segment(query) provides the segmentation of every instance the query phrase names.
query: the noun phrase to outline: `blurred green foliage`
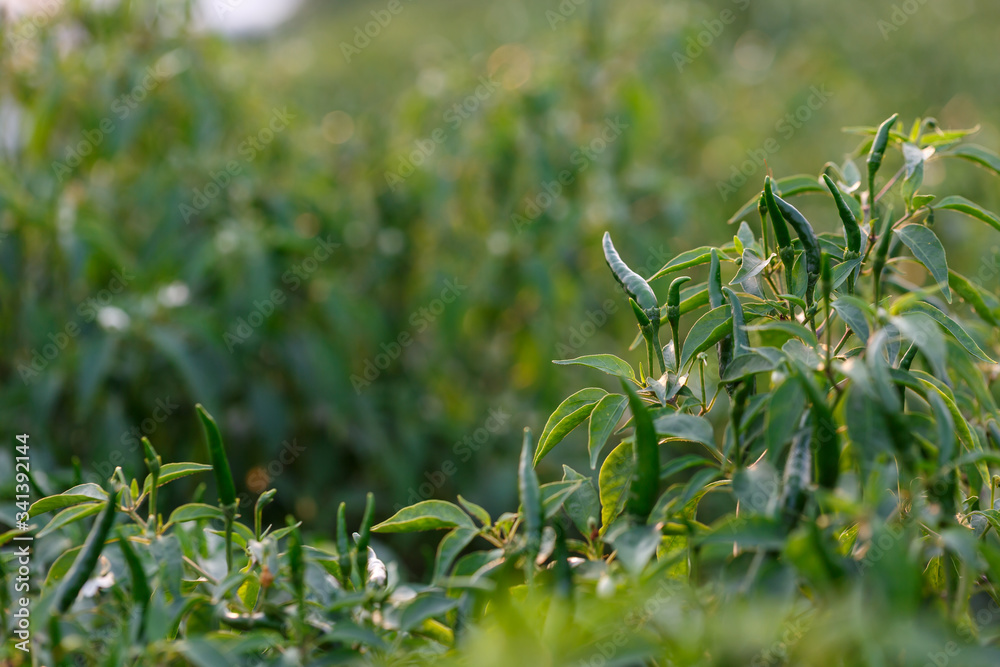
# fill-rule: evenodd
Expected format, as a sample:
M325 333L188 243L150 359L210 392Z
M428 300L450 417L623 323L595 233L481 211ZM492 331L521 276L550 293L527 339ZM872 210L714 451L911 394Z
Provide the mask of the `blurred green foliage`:
M670 256L722 231L728 216L757 190L767 167L751 161L746 185L732 174L763 151L775 173L814 172L814 155L837 155L846 144L838 129L899 113L904 120L930 114L949 127L982 126L979 144L999 145L996 41L1000 6L979 0L946 3L697 2L406 2L362 49L355 40L384 3L311 3L273 34L234 40L192 28L187 2L112 2L97 10L79 1L38 21L5 21L0 67L0 417L9 429L33 434L40 469L55 470L79 456L87 479L117 464L140 471L142 455L135 428L172 460L200 459L192 405L204 402L229 436L238 491L250 500L270 483L279 489L275 515L294 509L311 530L330 530L337 501L359 509L362 492L373 489L385 505L461 493L492 509L511 505L520 426L541 427L552 408L584 377L582 369L554 371L549 360L596 351L633 330L627 313L610 313L607 325L590 327L614 295L597 248L599 235L609 228L637 271L648 277ZM992 210L1000 204L996 189L970 165L927 173L925 183L960 180L962 193ZM941 228L953 267L976 262L986 247L964 231ZM366 385L352 379L397 345L400 353ZM449 282L462 286L452 303L437 302ZM624 130L596 144L609 121Z

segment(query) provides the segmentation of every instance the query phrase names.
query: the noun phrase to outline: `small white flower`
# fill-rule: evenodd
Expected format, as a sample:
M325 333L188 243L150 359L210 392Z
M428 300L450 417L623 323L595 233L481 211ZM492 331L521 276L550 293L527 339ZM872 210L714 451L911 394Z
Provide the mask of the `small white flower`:
M97 319L100 326L106 330L113 331L125 331L129 326L131 321L129 316L126 312L119 308L114 306L108 306L100 309L97 315Z
M190 291L187 285L181 281L175 281L168 285L161 288L158 293L157 298L160 304L167 308L173 308L185 305L189 301Z

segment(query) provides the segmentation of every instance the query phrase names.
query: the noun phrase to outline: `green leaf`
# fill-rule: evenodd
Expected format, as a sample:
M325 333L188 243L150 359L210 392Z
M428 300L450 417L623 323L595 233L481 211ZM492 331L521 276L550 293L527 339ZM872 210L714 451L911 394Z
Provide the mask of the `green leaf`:
M568 466L563 465L563 481L579 481L580 485L567 500L564 506L567 514L582 535L589 535L589 522L591 518L598 520L601 515L601 506L597 491L591 479L579 473Z
M629 379L635 379L635 374L633 369L628 363L616 356L611 354L598 354L594 355L589 355L567 360L556 360L552 363L559 365L579 365L591 367L613 376Z
M768 401L768 408L765 418L765 432L768 461L777 462L784 447L792 438L796 430L806 402L806 396L797 382L786 380L772 391Z
M850 297L842 296L830 304L833 309L854 333L863 344L867 344L870 334L870 330L868 322L865 316L866 304Z
M740 284L760 274L770 263L777 256L773 253L765 260L761 258L752 250L748 248L743 251L740 269L729 285Z
M213 470L211 465L187 462L181 463L169 463L161 466L157 487L160 487L172 481L194 474ZM147 475L143 487L143 493L147 493L150 489L152 479L152 475Z
M971 354L984 361L991 363L997 363L987 355L960 325L941 311L927 302L919 301L913 301L903 305L902 312L919 312L927 314L946 330Z
M978 219L988 224L994 228L1000 231L1000 216L961 196L949 196L939 201L933 208L938 209L954 210Z
M433 580L437 581L446 576L456 558L461 552L478 534L478 529L460 526L449 532L439 543L436 556Z
M985 294L981 287L973 283L961 275L949 269L949 283L951 288L955 290L963 300L967 302L984 321L995 327L1000 327L1000 321L998 321L993 311L988 305L985 300Z
M444 615L456 607L462 601L458 598L453 598L431 593L419 596L407 605L400 616L399 629L404 632L409 632L428 619Z
M69 507L56 514L44 528L36 534L35 538L42 538L58 529L99 512L103 506L101 503L92 502Z
M951 293L948 281L948 270L944 248L937 236L927 227L917 224L909 224L894 230L894 231L913 254L929 271L943 293L949 304L952 300Z
M609 393L604 390L597 388L588 388L579 391L564 400L556 409L549 418L539 439L532 464L537 465L548 452L589 416L597 402Z
M387 533L413 532L464 527L475 528L469 516L459 507L449 502L438 500L427 500L402 509L390 518L372 528L372 532Z
M633 440L635 463L635 473L630 489L627 507L630 514L642 521L647 519L656 502L659 492L659 473L660 469L658 439L649 411L631 384L622 379L622 385L628 395L629 408L632 414L635 431Z
M708 263L711 259L711 247L705 246L686 251L678 255L669 261L660 269L655 274L649 278L647 282L651 282L656 279L684 269Z
M975 163L999 175L1000 175L1000 156L983 147L973 144L962 144L943 152L939 153L939 155L950 157L958 157Z
M590 456L591 469L596 468L597 461L603 448L620 420L628 401L624 395L616 394L608 394L598 401L590 416L588 449Z
M757 331L779 331L801 339L805 342L813 346L819 345L815 333L806 327L796 322L792 322L787 320L774 320L768 319L761 323L751 326L746 327L748 332Z
M225 517L223 512L219 507L200 503L191 503L182 505L173 511L169 518L168 523L180 523L199 520L204 520L215 519L224 520Z
M632 442L626 440L619 444L608 456L602 465L599 475L599 496L601 504L601 533L603 534L612 521L619 515L624 508L627 497L626 491L631 483L635 467Z
M776 367L775 361L755 352L751 352L734 357L727 366L724 372L719 379L724 382L733 382L749 375L771 371Z
M102 501L107 500L107 494L98 484L86 483L75 486L60 494L40 499L29 507L29 517L34 517L50 511L97 500Z
M567 500L578 490L581 485L580 480L563 480L545 484L540 487L540 496L542 504L544 518L548 520L557 514Z
M617 553L617 559L622 565L626 572L633 576L638 576L655 554L662 537L659 529L652 525L643 526L629 526L622 529L612 531L608 538Z
M833 289L838 289L849 276L853 272L863 263L861 258L854 259L842 262L833 267L832 274L832 285Z
M666 438L703 444L715 454L717 450L712 426L705 418L678 412L656 417L653 425L657 435Z
M490 527L492 522L490 514L482 507L464 498L459 494L457 498L461 506L470 514L482 523L483 527Z
M692 326L684 342L681 364L682 369L698 354L709 349L732 332L732 324L731 309L728 303L707 312ZM763 302L748 301L743 303L744 315L748 322L761 316L767 315L771 311L771 307Z

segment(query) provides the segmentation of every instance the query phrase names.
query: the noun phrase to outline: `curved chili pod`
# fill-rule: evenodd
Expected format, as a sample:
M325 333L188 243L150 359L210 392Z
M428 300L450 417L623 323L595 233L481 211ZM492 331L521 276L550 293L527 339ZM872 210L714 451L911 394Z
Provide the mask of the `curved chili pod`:
M342 579L341 583L346 586L346 584L350 579L352 569L351 567L350 548L348 540L346 522L346 502L341 502L338 508L336 526L336 539L338 554L338 563L340 567Z
M721 275L721 268L717 249L712 248L711 253L711 261L708 279L709 306L713 309L721 306L723 302Z
M833 196L845 231L845 238L848 250L853 253L859 254L861 246L861 231L856 218L844 199L839 187L835 183L826 173L822 177L825 184Z
M833 290L832 269L830 255L824 252L821 254L821 284L824 301L829 303L831 294Z
M532 434L530 428L524 428L522 450L519 463L519 498L524 514L523 524L526 536L526 546L533 559L540 546L544 519L540 489L538 479L533 464ZM530 561L527 566L530 570L532 566Z
M68 611L86 582L90 577L97 564L105 543L114 523L117 503L116 498L117 494L113 490L108 490L108 498L105 505L93 526L57 593L57 608L61 614Z
M709 304L712 309L722 306L724 298L722 291L721 270L717 249L713 248L711 252L711 261L708 282ZM728 335L717 343L719 377L722 377L732 358L732 337ZM730 396L734 387L734 383L728 383L725 387Z
M627 505L627 512L641 521L646 521L656 503L659 489L659 477L660 465L658 439L651 416L630 382L622 379L622 385L628 396L629 407L632 414L635 428L634 443L635 474L631 483Z
M810 223L796 208L778 196L773 197L782 215L796 232L803 246L807 278L806 302L811 304L815 287L820 274L821 266L821 252L818 240Z
M885 151L888 145L889 136L891 128L895 124L898 117L898 112L885 120L879 127L874 138L867 161L868 169L869 195L869 200L873 191L874 179L882 163ZM869 201L869 206L874 202Z
M237 501L234 482L219 429L213 418L200 403L195 406L203 427L218 489L219 498L221 506L233 506Z
M130 574L133 602L140 608L139 637L144 636L148 604L153 596L142 563L124 534L117 530L118 545L122 553Z
M628 267L620 257L614 246L609 233L605 232L603 239L603 247L606 261L614 276L629 297L633 299L643 310L647 311L652 308L658 308L657 300L652 289L644 279Z
M781 514L789 528L794 527L805 505L806 497L806 490L811 482L812 460L810 443L813 431L802 429L794 437L786 462L783 475L782 492L779 503ZM801 420L800 426L807 424L811 411L806 411Z
M773 192L772 180L769 176L765 176L764 195L764 199L766 207L770 214L775 234L776 243L779 249L791 246L791 237L775 200L776 196Z
M735 293L728 287L722 287L723 291L729 301L732 313L733 327L734 356L751 353L748 334L746 328L745 318L741 303Z
M680 289L683 284L691 280L691 278L686 276L682 276L673 280L670 285L668 293L667 314L667 318L671 328L673 339L676 363L678 367L678 373L680 370L681 347L679 326L680 316Z
M881 274L886 264L891 243L892 236L891 231L892 226L891 217L891 212L887 212L874 253L873 264L872 262L875 299L875 303L876 309L881 298Z

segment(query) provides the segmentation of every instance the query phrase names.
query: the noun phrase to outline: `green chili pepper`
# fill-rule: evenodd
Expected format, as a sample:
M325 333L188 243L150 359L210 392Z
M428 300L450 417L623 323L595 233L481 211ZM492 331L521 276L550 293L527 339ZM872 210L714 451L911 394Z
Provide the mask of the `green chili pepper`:
M214 419L204 408L201 404L196 404L196 408L202 424L206 439L218 489L219 498L221 506L230 506L236 503L236 494L234 482L219 429Z
M526 546L530 557L527 567L529 573L533 571L533 560L540 547L543 521L541 494L538 479L533 466L532 435L530 429L524 428L522 450L519 465L519 491L520 501L524 514L524 525L526 536Z
M603 239L603 246L606 261L616 279L630 298L634 299L639 306L645 311L654 308L658 308L657 300L652 289L644 279L629 268L620 257L613 244L609 233L605 232ZM647 312L647 317L652 318Z
M721 269L717 251L714 247L711 252L711 260L708 283L709 303L710 307L714 309L722 306L724 297L722 292ZM718 342L717 347L719 370L719 377L723 376L725 370L732 358L732 337L728 335ZM727 393L731 396L736 383L726 383Z
M139 638L143 637L145 628L147 608L152 596L147 577L141 561L138 557L125 535L119 529L117 532L118 544L130 573L133 601L140 609Z
M711 261L708 280L709 306L713 309L720 307L723 302L721 275L721 267L717 249L712 248L711 253Z
M779 505L783 517L789 528L794 527L805 505L806 497L805 493L810 483L812 466L810 442L812 434L811 430L801 429L793 439L784 470L782 489ZM803 414L799 427L804 426L809 418L809 411Z
M336 529L336 535L338 554L338 560L341 572L344 579L343 585L349 580L352 569L351 567L350 548L347 535L346 516L346 503L342 501L338 507Z
M681 346L679 325L680 317L680 289L683 284L691 280L691 277L683 276L675 279L671 282L668 293L667 318L671 328L674 343L675 361L678 368L680 372Z
M369 492L366 497L366 505L362 520L360 532L356 541L358 568L359 572L367 572L368 550L370 539L370 530L373 523L375 506L373 493Z
M161 468L161 461L147 437L141 439L145 452L145 462L150 472L151 482L149 500L149 511L148 528L153 532L158 531L157 506L158 485Z
M635 428L633 448L635 472L631 485L627 506L628 513L640 520L645 522L656 503L659 489L659 477L660 465L658 440L652 420L648 410L630 382L623 379L622 386L628 396L629 407L632 414Z
M262 525L262 510L272 501L276 494L276 489L272 488L267 490L261 494L255 504L254 513L255 536L258 541L261 539Z
M881 276L887 261L891 243L892 236L891 231L892 224L891 219L891 210L886 215L875 250L875 254L872 265L873 269L874 292L875 296L875 306L877 309L881 298Z
M762 190L758 198L757 208L761 223L761 232L764 251L765 256L769 256L769 250L767 224L767 208L765 196Z
M234 482L219 429L214 419L204 408L200 403L195 405L204 430L218 490L220 505L224 515L224 526L227 572L231 572L233 565L232 534L233 526L238 507Z
M810 223L796 208L778 196L774 196L774 200L784 218L795 230L803 246L807 278L806 303L811 306L815 286L820 274L820 268L821 250L816 236Z
M868 169L869 203L870 207L874 205L873 197L875 176L880 168L888 142L891 128L896 122L899 114L893 114L880 125L875 135L867 161Z
M799 371L795 375L804 389L812 405L811 413L813 422L812 440L815 446L815 457L817 473L816 478L820 486L827 489L833 489L839 476L840 458L839 436L837 430L837 424L822 392L809 376L808 372Z
M833 289L832 268L830 255L824 252L821 255L821 284L824 301L829 302Z
M785 269L786 277L789 287L794 264L794 252L791 245L791 238L783 217L775 200L772 181L769 176L765 176L765 182L763 194L765 205L771 218L779 257Z
M741 303L735 293L728 286L721 289L729 301L732 313L733 325L734 356L751 353L748 334L746 328L744 312Z
M654 352L659 363L661 374L666 372L665 362L659 342L660 311L655 294L647 282L627 266L618 254L613 244L609 233L605 232L603 239L603 246L606 261L614 276L628 296L640 326L641 331L646 343L649 366L648 372L651 376Z
M853 259L860 255L861 241L861 231L857 221L852 211L846 202L839 188L831 178L827 175L823 173L823 180L833 196L844 228L848 251L855 254L849 257L845 254L844 260Z
M69 610L83 586L90 577L98 562L105 543L114 524L116 509L116 495L109 485L106 489L108 497L104 507L93 526L57 593L57 608L60 613L65 613Z
M305 619L305 568L302 539L293 517L289 516L286 519L286 525L290 528L288 544L288 555L290 578L295 598L300 631Z

